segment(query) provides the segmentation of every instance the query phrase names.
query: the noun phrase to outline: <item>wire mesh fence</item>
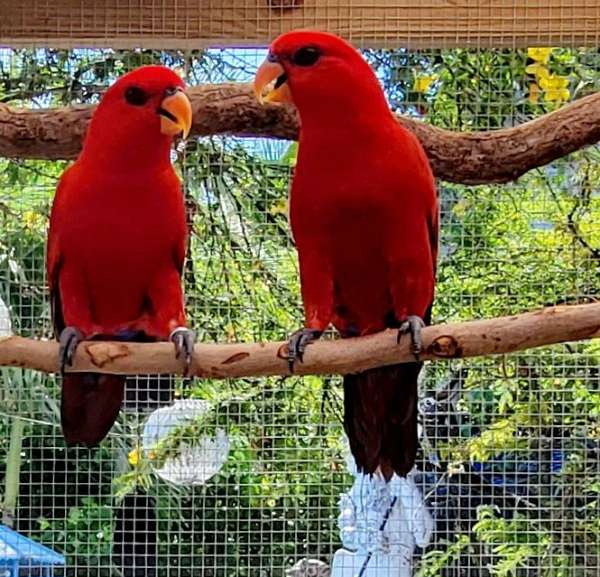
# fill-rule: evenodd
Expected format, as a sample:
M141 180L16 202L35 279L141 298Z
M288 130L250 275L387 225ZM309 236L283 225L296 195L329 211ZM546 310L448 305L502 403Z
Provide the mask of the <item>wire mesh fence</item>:
M342 395L339 378L246 379L221 381L144 377L129 380L125 408L107 440L98 449L66 448L59 432L59 379L24 370L2 369L0 416L0 465L4 522L67 557L66 575L161 575L225 577L327 574L334 552L340 548L340 496L352 486L341 419ZM416 575L595 576L600 572L598 493L600 489L600 350L595 342L568 344L494 358L463 360L427 367L421 384L420 417L421 450L412 480L432 518L432 533L408 554ZM583 302L598 298L600 290L600 149L593 147L532 172L513 184L470 187L438 182L442 214L441 254L434 322L496 316L553 304ZM295 157L295 144L280 141L215 137L190 140L175 151L174 160L183 177L191 236L185 271L188 318L203 342L283 339L301 324L297 263L287 224L287 191ZM516 125L600 88L600 55L596 49L542 48L529 49L365 50L395 110L456 130L486 130ZM250 80L266 50L236 48L189 51L58 49L0 49L0 101L18 106L41 107L93 102L118 75L141 64L160 62L180 70L188 83ZM16 334L47 338L52 334L43 267L49 209L56 182L66 162L0 160L0 293Z

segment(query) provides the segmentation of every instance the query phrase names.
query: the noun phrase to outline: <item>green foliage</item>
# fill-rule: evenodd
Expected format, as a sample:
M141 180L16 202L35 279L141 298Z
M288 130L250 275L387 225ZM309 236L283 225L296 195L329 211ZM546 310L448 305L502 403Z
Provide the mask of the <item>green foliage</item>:
M552 539L548 531L544 531L532 524L530 519L526 516L518 513L509 521L497 516L491 508L485 507L479 510L478 515L479 521L473 526L473 531L482 542L490 547L497 560L491 567L491 573L500 577L516 577L520 567L542 567L540 560L552 545Z
M435 549L426 553L423 557L423 563L417 572L416 577L438 577L447 567L452 565L456 560L460 558L461 553L469 547L470 539L468 535L461 534L456 536L454 542L445 544L439 543L447 546L443 549Z
M69 509L67 516L64 520L57 520L50 518L42 517L38 518L39 532L39 538L43 541L51 543L56 542L64 543L64 553L73 559L72 564L96 565L101 557L107 558L110 554L110 547L113 528L111 507L107 504L102 504L90 497L84 497L79 505Z

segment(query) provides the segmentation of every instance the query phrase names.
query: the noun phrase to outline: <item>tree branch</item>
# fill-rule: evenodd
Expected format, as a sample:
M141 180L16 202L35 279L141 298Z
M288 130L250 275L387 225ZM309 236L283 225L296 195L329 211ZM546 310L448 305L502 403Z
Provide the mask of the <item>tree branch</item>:
M600 92L580 99L553 112L516 127L488 132L461 133L444 130L405 116L399 116L399 122L415 133L424 145L436 176L447 181L467 184L498 183L514 180L526 172L600 140ZM298 121L293 108L272 105L260 106L256 101L249 84L216 84L189 88L194 110L193 135L199 136L221 134L296 139L298 134ZM0 156L45 159L69 159L77 156L93 109L91 106L75 106L59 109L20 110L0 103Z
M436 360L502 354L552 344L600 337L600 303L554 307L508 317L432 326L423 330L424 360ZM378 334L360 338L317 342L309 346L303 363L297 363L296 374L344 374L381 366L414 361L409 349L409 337L403 337L400 344L396 344L397 331L389 330ZM198 344L195 348L192 369L193 376L208 378L232 378L289 375L286 358L287 345L281 342L242 344ZM178 374L182 367L174 356L173 344L167 343L145 344L108 342L85 342L79 345L72 372L91 371L116 374ZM49 373L58 371L58 346L56 342L31 340L14 336L0 340L0 366L24 367Z

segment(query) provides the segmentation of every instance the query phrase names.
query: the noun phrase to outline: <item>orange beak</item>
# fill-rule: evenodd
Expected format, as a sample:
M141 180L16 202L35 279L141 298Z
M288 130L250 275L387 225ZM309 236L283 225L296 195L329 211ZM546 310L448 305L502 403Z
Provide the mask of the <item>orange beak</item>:
M287 81L287 77L284 68L277 62L267 59L261 65L257 71L254 82L254 91L257 99L261 104L268 103L278 103L293 102L292 96Z
M170 136L175 136L181 133L184 140L188 135L192 125L192 107L189 99L182 90L178 89L175 93L165 97L162 101L157 113L161 116L161 133Z

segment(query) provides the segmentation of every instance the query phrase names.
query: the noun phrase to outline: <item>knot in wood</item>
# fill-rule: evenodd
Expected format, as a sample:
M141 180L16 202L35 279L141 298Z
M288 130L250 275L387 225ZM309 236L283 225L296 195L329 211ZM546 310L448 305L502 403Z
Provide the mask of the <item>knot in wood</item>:
M240 352L231 356L224 360L221 364L227 365L228 364L233 364L241 361L249 357L251 355L247 352Z
M441 335L434 340L428 348L428 352L436 357L451 358L459 358L463 356L463 351L454 337L450 335Z
M277 352L277 357L281 359L287 360L289 355L289 348L287 343L283 343L278 349Z
M129 350L126 344L120 343L110 343L97 342L93 343L86 343L84 346L86 352L92 364L98 368L102 368L111 363L115 360L129 355Z

